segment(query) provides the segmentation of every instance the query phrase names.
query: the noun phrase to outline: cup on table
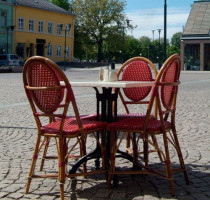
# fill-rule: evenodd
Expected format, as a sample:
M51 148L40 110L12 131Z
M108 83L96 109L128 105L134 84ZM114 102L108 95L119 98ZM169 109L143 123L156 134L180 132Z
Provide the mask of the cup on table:
M103 81L109 81L109 69L104 69L103 72Z
M103 81L103 78L104 74L103 76L104 72L104 69L102 68L100 68L99 75L99 80L102 81Z
M109 81L117 81L117 70L110 70L109 73Z

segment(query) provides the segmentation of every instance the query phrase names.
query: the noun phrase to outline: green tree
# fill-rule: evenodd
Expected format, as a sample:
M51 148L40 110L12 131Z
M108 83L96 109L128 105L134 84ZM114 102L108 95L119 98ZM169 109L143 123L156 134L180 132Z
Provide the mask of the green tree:
M167 49L168 55L169 56L173 54L179 54L180 52L180 48L178 48L178 47L174 45L170 45L170 47L169 45Z
M76 20L75 24L77 31L81 32L86 37L80 38L83 40L89 40L88 43L93 43L97 44L97 61L100 62L102 57L102 49L104 42L108 36L110 32L120 33L118 26L118 24L124 26L125 24L121 22L126 22L126 17L124 13L125 1L123 0L72 0L73 11L76 15ZM75 48L77 48L77 44L75 42ZM85 44L85 42L82 43Z
M146 36L142 36L139 40L140 46L140 55L143 57L149 58L150 56L150 50L151 40L150 38Z
M180 40L182 33L183 32L178 32L174 34L173 35L171 39L171 45L174 46L176 46L179 50L180 48Z
M69 10L70 9L70 5L68 0L49 0L50 2L66 10Z
M129 60L128 59L133 57L140 56L141 49L140 48L140 44L139 40L135 38L132 36L127 36L126 39L125 57L125 60Z

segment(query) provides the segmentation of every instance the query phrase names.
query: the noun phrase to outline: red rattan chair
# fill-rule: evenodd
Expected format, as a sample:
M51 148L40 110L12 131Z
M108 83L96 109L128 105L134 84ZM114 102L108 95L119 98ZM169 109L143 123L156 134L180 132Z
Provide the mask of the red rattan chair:
M110 166L108 182L108 186L110 186L112 178L114 174L151 174L156 175L168 180L170 181L171 194L174 195L174 183L172 173L175 172L183 172L185 177L186 183L189 183L187 172L184 162L176 131L175 122L176 101L179 82L180 70L181 65L180 62L180 57L177 55L172 55L164 64L158 74L152 92L147 110L146 117L126 119L122 121L115 122L107 125L107 130L111 131L110 158ZM142 166L140 170L120 171L116 170L116 154L122 140L123 135L120 138L118 143L119 134L121 132L128 132L132 134L140 133L140 138L143 138L144 144L144 157L140 163L137 156L135 154L133 164L138 166ZM157 149L157 151L160 151L164 162L153 163L151 164L149 163L148 154L148 146L150 145ZM173 148L174 146L178 155L180 163L180 167L174 169L171 164L168 144L170 143L171 143ZM153 141L149 140L150 135L162 136L163 140L163 143L159 143L159 145L163 145L163 149L155 145ZM159 119L152 118L150 117L152 108L154 107L155 97L157 100L157 108ZM133 144L135 147L138 140L133 140ZM164 168L155 168L158 166L154 164L163 164L159 166ZM157 160L154 159L153 162Z
M157 75L157 71L156 68L152 62L146 58L142 57L134 57L125 62L118 71L117 76L118 76L118 80L127 81L154 81ZM148 99L147 98L151 91L151 87L142 87L140 88L124 88L123 90L119 91L119 95L124 107L126 111L126 114L119 114L117 117L118 121L125 119L129 117L145 117L146 114L141 112L139 108L143 106L135 106L135 113L131 112L130 113L129 106L132 105L144 105L149 103ZM128 132L127 138L127 142L126 146L127 152L132 153L133 153L133 149L130 148L130 141L132 137ZM151 117L157 117L157 113L156 104L153 111ZM156 137L152 134L152 139L155 144L157 145L156 141ZM160 158L162 161L162 158L160 152L158 152ZM140 151L137 153L141 154L144 152ZM153 153L153 150L149 151Z
M70 84L64 73L62 71L54 62L46 58L38 56L31 57L33 58L28 59L23 68L23 80L25 91L29 101L36 122L38 133L30 170L26 187L26 192L28 194L32 178L58 178L60 185L60 198L64 200L64 185L66 177L74 177L78 175L85 175L93 173L98 173L105 172L105 138L104 131L106 124L105 122L101 122L80 118L74 95ZM86 155L86 150L85 139L88 134L92 134L100 147L102 152L102 168L99 170L87 171L84 164L82 172L69 175L67 173L67 167L68 155L69 153L67 140L75 138L79 141L81 148L81 154L82 156ZM49 138L55 138L58 155L58 173L54 174L35 175L35 168L37 159L44 142L48 141ZM70 104L72 106L75 117L67 117L67 113ZM100 131L101 135L101 142L95 133ZM42 120L42 117L46 117L50 119L50 122L46 122L46 120Z

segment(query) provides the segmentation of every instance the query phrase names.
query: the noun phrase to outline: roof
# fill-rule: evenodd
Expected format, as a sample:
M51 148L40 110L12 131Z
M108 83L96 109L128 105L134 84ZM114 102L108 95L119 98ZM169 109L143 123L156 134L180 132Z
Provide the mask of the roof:
M193 5L189 16L187 22L182 36L185 37L185 36L189 37L194 36L205 37L209 36L210 26L210 1L195 1Z
M68 11L63 9L63 8L57 6L46 0L16 0L15 3L17 5L19 5L29 7L40 9L46 10L49 11L56 12L69 15L74 15Z

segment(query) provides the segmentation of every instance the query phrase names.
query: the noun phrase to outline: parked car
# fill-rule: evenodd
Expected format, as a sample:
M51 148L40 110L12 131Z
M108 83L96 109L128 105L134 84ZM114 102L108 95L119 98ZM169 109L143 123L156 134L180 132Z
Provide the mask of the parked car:
M0 54L0 66L19 66L19 59L18 55L14 54Z

